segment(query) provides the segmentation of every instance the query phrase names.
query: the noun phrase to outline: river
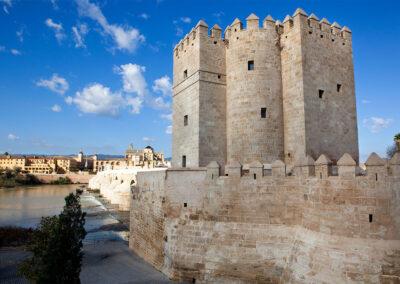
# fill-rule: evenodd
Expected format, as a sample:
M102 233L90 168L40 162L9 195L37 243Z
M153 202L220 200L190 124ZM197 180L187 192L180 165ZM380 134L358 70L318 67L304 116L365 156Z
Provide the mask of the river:
M65 204L64 199L70 192L74 192L78 185L41 185L39 186L23 186L11 188L0 188L0 226L9 226L34 227L39 223L42 216L50 216L59 214Z

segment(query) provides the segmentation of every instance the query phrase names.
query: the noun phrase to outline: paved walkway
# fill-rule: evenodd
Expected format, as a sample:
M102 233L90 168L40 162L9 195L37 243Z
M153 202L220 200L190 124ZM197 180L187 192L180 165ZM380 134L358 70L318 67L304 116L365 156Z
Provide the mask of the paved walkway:
M82 283L172 283L165 275L158 271L135 254L128 248L128 245L120 241L106 241L99 244L85 245L84 249L85 255L83 263L83 268L81 274L81 279Z
M144 261L130 250L127 243L129 233L128 228L128 224L121 223L120 213L108 209L97 199L93 196L87 193L81 196L81 202L83 210L87 213L85 226L87 233L84 243L84 256L82 270L80 275L81 283L95 284L106 283L118 284L123 283L172 283L166 276ZM0 284L7 283L28 283L25 279L17 275L17 268L19 263L24 259L30 255L20 248L0 248ZM126 219L126 223L130 220L127 216Z
M102 241L95 244L84 244L84 252L85 252L81 274L81 282L90 284L107 283L117 284L122 283L173 283L163 274L155 269L150 265L145 262L131 251L126 243L121 241ZM2 248L0 251L0 283L28 283L26 280L16 274L18 264L29 255L20 249L12 248Z

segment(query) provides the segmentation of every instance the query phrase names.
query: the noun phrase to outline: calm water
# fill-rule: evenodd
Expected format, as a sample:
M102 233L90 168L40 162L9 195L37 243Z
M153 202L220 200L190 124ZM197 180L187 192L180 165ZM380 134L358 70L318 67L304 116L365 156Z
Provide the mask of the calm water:
M9 189L4 188L0 188L0 226L4 226L9 225L27 227L34 227L39 223L42 216L50 216L59 214L65 204L64 200L65 196L74 191L77 187L77 185L41 185L43 186L21 187L17 187Z

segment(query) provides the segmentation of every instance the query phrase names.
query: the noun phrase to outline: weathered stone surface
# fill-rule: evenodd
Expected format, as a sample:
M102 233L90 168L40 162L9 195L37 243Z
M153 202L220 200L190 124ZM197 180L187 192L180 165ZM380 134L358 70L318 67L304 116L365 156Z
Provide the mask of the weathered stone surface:
M321 20L299 9L282 24L270 18L264 19L263 28L259 28L259 19L255 15L248 16L246 29L238 18L226 29L224 41L209 36L207 27L200 25L174 49L174 94L173 165L181 167L182 156L186 156L189 168L170 169L163 173L145 173L137 175L138 184L133 193L131 216L131 248L174 280L202 283L376 283L399 278L400 222L400 182L397 164L367 166L367 176L355 176L358 159L358 144L355 103L351 32L335 23L331 25L325 18ZM214 160L226 171L224 176L216 176L215 164ZM189 125L183 126L185 115L189 115Z
M318 18L312 13L309 18L302 9L297 9L293 15L285 18L283 25L269 16L264 19L262 28L259 27L259 18L252 13L246 20L246 28L243 28L241 20L237 19L225 30L225 38L221 39L221 28L214 25L209 36L207 24L202 21L174 48L173 144L172 166L180 167L184 158L188 167L205 166L214 159L223 167L228 160L234 159L246 166L253 161L257 160L263 163L270 163L278 159L282 160L289 166L293 166L296 161L308 155L316 159L322 154L327 154L335 163L344 153L348 153L358 162L358 147L351 33L346 27L341 28L335 21L332 25L324 18L318 23ZM184 116L188 116L188 124L184 125Z
M170 277L177 280L203 282L236 282L309 283L352 283L359 282L376 283L399 278L400 222L399 216L400 210L400 179L390 176L378 183L368 176L356 176L343 178L339 176L317 177L285 177L261 176L254 179L251 174L239 177L221 176L211 183L206 178L206 170L169 170L163 173L138 173L138 186L134 192L131 215L131 248Z
M374 152L370 154L370 155L365 163L366 166L381 166L385 164L385 162L381 157L380 159L379 155Z

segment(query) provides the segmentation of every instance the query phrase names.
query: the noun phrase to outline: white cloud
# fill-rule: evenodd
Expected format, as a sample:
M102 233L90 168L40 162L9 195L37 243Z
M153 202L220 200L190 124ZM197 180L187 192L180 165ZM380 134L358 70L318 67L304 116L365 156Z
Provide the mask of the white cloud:
M71 96L67 96L65 99L65 101L68 105L72 105L73 103L73 98Z
M170 121L172 121L172 113L168 113L170 114L162 114L159 116L163 119Z
M219 22L220 24L221 20L221 16L222 17L225 15L224 12L220 11L221 12L213 13L214 18L215 17L218 23Z
M180 19L183 23L188 24L192 23L191 22L191 18L189 17L181 17Z
M186 24L190 24L191 22L191 18L189 17L182 17L178 19L180 20L174 20L173 23L175 26L176 32L176 36L182 36L184 32L182 27L178 25L181 23Z
M45 22L46 25L54 31L56 39L60 43L65 37L64 31L61 23L56 23L50 18L48 18Z
M75 43L75 47L78 48L86 48L85 42L84 42L86 34L88 33L88 27L86 24L82 24L78 26L73 26L72 29L73 36Z
M4 52L6 49L4 46L0 46L0 52Z
M69 89L69 85L66 79L57 75L58 74L53 74L51 78L48 80L42 79L36 83L37 86L44 87L49 89L54 92L64 95L67 90Z
M152 88L154 92L162 93L164 96L168 96L172 94L172 85L169 76L165 75L165 76L155 80L153 84Z
M10 133L9 135L8 133L7 139L9 140L16 141L14 140L19 140L19 137L17 135Z
M388 126L393 122L393 119L387 118L389 119L378 117L372 117L368 118L365 118L363 121L364 127L368 128L372 133L378 133L382 130L389 127Z
M9 14L9 10L8 9L12 7L12 0L0 0L1 3L2 1L3 5L3 9L5 13Z
M139 17L145 20L149 19L150 17L151 16L145 13L143 13L139 15Z
M50 1L52 5L54 10L58 10L59 6L58 8L58 0L50 0Z
M153 142L156 140L153 138L148 137L144 137L141 139L145 142Z
M120 93L113 93L109 88L102 85L98 83L94 83L87 86L81 91L76 92L75 97L71 98L71 97L66 98L66 102L70 104L75 104L81 112L86 113L106 115L114 116L118 115L120 108L125 107L126 100L122 97Z
M11 49L10 51L12 55L16 56L21 55L21 52L19 50L15 49Z
M167 126L166 131L165 130L166 134L172 134L172 125L168 125L170 126Z
M170 108L170 106L169 102L166 102L163 97L155 97L157 98L152 97L148 99L150 106L156 109L166 109Z
M24 31L22 27L20 30L16 31L16 35L19 41L22 42L24 41L24 36L23 38Z
M142 107L143 101L140 97L132 97L128 96L126 99L126 104L131 108L130 112L134 114L139 114Z
M115 70L118 74L122 75L123 85L123 90L128 93L136 93L138 96L143 97L148 93L146 81L143 74L146 70L144 66L142 66L135 64L130 63L126 64L119 67L116 67Z
M362 100L363 105L364 104L368 104L372 102L368 100L363 99L365 100Z
M52 106L51 109L53 112L61 112L62 109L61 108L58 104L56 104Z
M176 36L182 36L183 34L183 29L180 27L176 27Z
M86 17L90 18L98 23L102 28L104 33L110 36L114 40L117 49L132 52L137 48L139 44L145 41L145 37L141 34L139 30L128 26L122 26L114 24L109 24L107 20L98 6L92 3L87 0L76 0L78 7L78 11L80 15Z

